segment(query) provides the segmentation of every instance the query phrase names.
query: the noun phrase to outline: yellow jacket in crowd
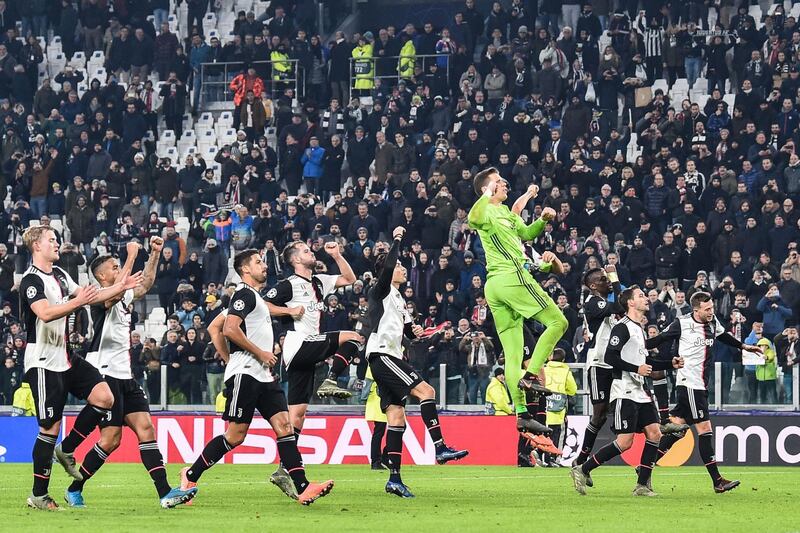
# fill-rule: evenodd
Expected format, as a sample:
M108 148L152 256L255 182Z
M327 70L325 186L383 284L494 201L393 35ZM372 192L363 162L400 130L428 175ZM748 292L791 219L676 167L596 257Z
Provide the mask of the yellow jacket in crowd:
M36 416L36 409L30 386L27 382L23 382L18 389L14 392L13 399L13 403L12 407L14 415L19 416Z
M554 392L547 399L547 425L559 425L563 424L567 410L567 397L576 395L577 389L577 385L570 369L566 363L559 361L550 361L545 365L546 388Z
M380 422L387 422L387 417L382 411L380 405L380 398L378 394L377 384L373 380L371 370L368 366L365 378L371 382L369 393L366 404L365 413L365 418L367 421Z
M413 41L409 39L403 46L400 52L400 57L398 61L398 74L401 79L410 79L414 74L416 50Z
M358 90L370 90L374 88L374 73L373 46L370 42L355 47L351 54L354 59L353 67L355 78L354 88Z
M491 406L495 416L504 416L513 414L514 410L507 390L505 384L496 377L493 377L490 382L486 390L486 404Z

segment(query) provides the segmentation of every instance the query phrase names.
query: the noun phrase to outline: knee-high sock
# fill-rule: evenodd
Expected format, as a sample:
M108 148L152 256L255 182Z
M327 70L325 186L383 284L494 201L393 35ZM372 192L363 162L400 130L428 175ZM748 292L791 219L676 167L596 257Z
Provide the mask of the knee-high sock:
M53 451L55 447L57 437L52 435L45 434L40 432L35 441L32 452L33 468L33 483L32 494L35 496L42 496L48 493L49 481L53 460Z
M713 432L709 432L698 435L699 445L699 451L702 459L713 482L716 484L718 480L722 477L719 472L715 458L713 443Z
M518 437L518 444L517 449L518 453L518 464L521 459L520 454L530 459L530 455L532 451L532 446L529 439L528 439L521 434Z
M601 428L590 422L587 426L585 431L583 443L581 450L576 460L577 464L582 464L586 462L591 453L598 434Z
M526 390L524 392L526 412L532 418L536 419L539 411L539 395L535 392Z
M439 421L435 401L434 399L428 399L420 402L421 415L427 428L433 442L438 447L444 444Z
M545 328L544 332L539 336L530 361L527 367L527 371L537 375L552 352L556 345L563 335L568 327L568 323L562 312L549 297L546 293L543 297L548 299L548 305L541 311L532 318L541 323Z
M371 463L376 464L381 462L382 444L383 439L387 426L386 422L375 421L371 441Z
M616 441L612 441L612 442L601 448L597 453L592 455L581 467L584 474L589 474L592 470L609 461L622 453L617 444Z
M92 405L87 404L81 411L76 419L73 427L70 432L63 440L61 444L62 450L66 453L73 453L78 446L83 442L94 429L101 420L108 416L109 410Z
M386 449L387 459L389 463L390 471L390 476L389 480L393 482L402 482L400 474L402 454L402 439L406 426L397 426L389 425L386 440Z
M523 357L523 332L522 323L498 332L505 356L505 363L504 368L507 380L509 392L517 414L523 413L527 412L525 396L523 392L516 386L523 375L522 363Z
M560 449L563 447L563 443L559 442L563 434L562 425L557 424L548 426L552 431L550 437L555 446ZM557 464L559 460L559 456L553 454L547 453L544 454L546 463Z
M659 443L651 440L646 440L642 453L639 467L638 478L638 484L646 486L651 477L653 468L658 457Z
M198 458L190 468L187 473L187 478L193 482L197 482L203 473L210 468L224 456L229 451L235 447L226 440L224 435L219 435L208 442Z
M538 399L538 406L536 416L536 421L542 424L546 424L547 413L546 408L547 403L545 395L540 395Z
M663 457L669 450L679 439L681 438L673 434L668 435L663 435L659 443L658 452L659 453L658 458Z
M666 377L653 381L653 387L657 404L661 424L665 424L669 422L669 394L668 381Z
M71 484L68 490L72 492L82 490L85 484L104 464L108 457L108 454L97 442L90 451L86 455L81 465L80 470L83 477L81 481L74 480Z
M335 381L350 364L352 360L358 353L360 346L356 341L347 341L339 347L334 356L333 359L328 376L328 379Z
M289 474L293 481L298 494L303 492L309 483L306 477L301 455L298 449L294 434L291 434L277 439L277 443L280 460Z
M171 487L167 480L167 475L162 455L159 449L156 441L139 442L140 456L142 463L147 470L154 484L160 499L170 493Z

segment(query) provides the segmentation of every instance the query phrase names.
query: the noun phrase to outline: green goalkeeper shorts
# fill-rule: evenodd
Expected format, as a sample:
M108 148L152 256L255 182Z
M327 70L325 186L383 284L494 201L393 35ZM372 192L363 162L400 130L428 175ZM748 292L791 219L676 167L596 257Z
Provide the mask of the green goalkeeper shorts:
M508 329L521 326L524 319L534 318L545 309L557 309L556 305L547 293L541 288L536 280L526 272L521 272L520 276L512 275L499 275L489 278L486 283L484 293L492 313L496 329L499 333Z

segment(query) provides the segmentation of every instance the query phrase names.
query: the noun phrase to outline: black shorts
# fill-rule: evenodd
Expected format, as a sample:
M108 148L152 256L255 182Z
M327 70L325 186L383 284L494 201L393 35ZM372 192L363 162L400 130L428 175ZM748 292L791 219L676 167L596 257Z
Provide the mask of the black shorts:
M100 427L122 427L126 416L133 413L142 412L149 413L149 403L146 394L138 383L133 379L120 379L109 376L105 376L105 380L112 392L114 399L114 404L111 410L111 414L110 419L104 419L99 422Z
M628 399L618 399L611 402L609 411L613 415L612 430L615 434L641 433L647 425L659 423L660 419L657 409L652 401L645 403L636 402Z
M380 398L380 405L383 412L391 405L405 407L406 400L411 390L424 381L413 367L401 359L384 354L376 353L370 357L369 364L374 380L377 385Z
M25 381L30 385L36 408L39 427L50 428L55 423L61 420L68 395L71 394L80 399L86 400L95 386L103 382L103 378L95 367L80 357L75 357L70 359L71 367L62 373L41 368L31 368L25 374Z
M592 405L608 403L613 379L612 369L593 366L589 368L588 379L591 401Z
M676 386L676 406L671 410L670 414L683 419L689 424L694 424L710 420L708 398L708 391L702 390L690 389L684 386Z
M314 379L316 366L335 354L339 346L339 331L309 337L302 343L287 369L288 383L288 405L309 404L314 391Z
M275 414L288 411L286 397L278 382L262 382L246 374L237 374L225 381L225 393L226 401L225 410L222 415L222 419L231 422L250 424L256 408L265 420L269 421Z

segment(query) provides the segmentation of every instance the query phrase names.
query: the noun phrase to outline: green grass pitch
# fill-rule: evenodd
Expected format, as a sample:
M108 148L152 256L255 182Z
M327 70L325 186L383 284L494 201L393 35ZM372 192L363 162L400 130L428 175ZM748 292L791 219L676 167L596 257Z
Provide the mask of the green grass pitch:
M86 487L84 494L88 508L49 513L27 509L24 502L30 490L30 464L0 464L0 531L126 531L150 533L164 531L275 531L280 530L342 532L365 531L435 532L464 531L540 531L558 533L570 531L611 532L629 531L644 532L716 531L733 532L787 532L800 530L800 469L769 467L738 468L721 466L724 476L742 480L741 486L729 494L715 495L703 467L657 468L652 482L659 498L635 498L630 493L636 482L632 468L606 466L594 472L595 487L583 498L574 491L567 469L452 466L410 466L403 469L404 481L415 491L416 499L404 500L384 493L386 473L372 471L365 465L309 465L307 469L311 479L332 478L337 482L332 493L306 508L287 498L267 481L273 465L217 465L203 475L194 504L171 510L160 509L152 483L140 464L108 464ZM61 503L68 478L58 465L54 464L50 493ZM175 482L180 465L168 465L170 480Z

